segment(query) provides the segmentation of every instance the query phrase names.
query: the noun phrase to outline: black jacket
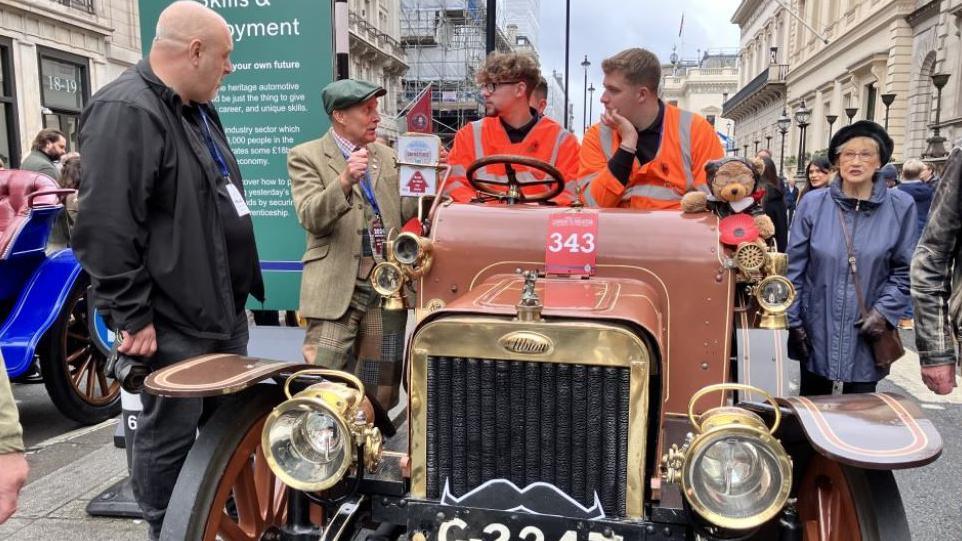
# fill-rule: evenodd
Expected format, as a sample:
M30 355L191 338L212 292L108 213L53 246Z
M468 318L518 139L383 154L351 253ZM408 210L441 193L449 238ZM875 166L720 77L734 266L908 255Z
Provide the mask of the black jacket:
M911 292L914 305L916 346L922 366L930 365L953 364L957 361L956 341L962 334L962 148L956 147L951 153L946 163L946 168L936 189L929 213L929 218L914 253L911 266Z
M134 332L158 319L196 337L221 339L229 336L236 315L243 307L235 306L223 231L216 203L218 171L202 138L186 124L182 99L156 77L145 59L103 88L91 100L80 118L79 146L84 162L79 198L80 208L72 242L79 261L92 278L94 303L113 328ZM213 122L210 130L223 148L228 148L219 118L211 105L203 105ZM257 256L252 259L254 278L250 293L262 301L265 294ZM240 172L233 154L225 156L233 184L243 193Z
M785 200L784 193L780 186L765 185L766 192L762 204L765 213L772 220L775 230L775 238L778 251L783 253L787 251L788 221L787 215L788 209Z

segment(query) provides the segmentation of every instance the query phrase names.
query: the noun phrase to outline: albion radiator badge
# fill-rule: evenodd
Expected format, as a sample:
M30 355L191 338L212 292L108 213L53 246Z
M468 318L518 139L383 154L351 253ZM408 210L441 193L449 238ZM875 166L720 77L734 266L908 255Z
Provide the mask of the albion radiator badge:
M606 517L598 495L594 492L594 504L589 508L584 507L577 501L552 484L541 482L533 483L522 489L507 479L493 479L479 486L460 497L456 497L450 492L449 480L446 480L441 500L441 505L460 506L509 512L520 511L541 515L551 515L584 520L599 520Z

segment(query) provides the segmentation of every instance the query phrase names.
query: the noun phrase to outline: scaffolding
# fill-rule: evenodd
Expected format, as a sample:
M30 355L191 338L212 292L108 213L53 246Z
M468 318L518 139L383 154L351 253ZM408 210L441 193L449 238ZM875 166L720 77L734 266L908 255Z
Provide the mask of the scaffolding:
M402 81L403 91L400 96L399 110L403 110L427 85L432 85L433 121L436 132L447 145L458 128L484 115L483 102L474 78L485 57L485 30L486 12L484 0L401 0L401 45L405 50L409 68ZM499 15L496 49L505 52L512 50L512 42L504 29L503 18Z

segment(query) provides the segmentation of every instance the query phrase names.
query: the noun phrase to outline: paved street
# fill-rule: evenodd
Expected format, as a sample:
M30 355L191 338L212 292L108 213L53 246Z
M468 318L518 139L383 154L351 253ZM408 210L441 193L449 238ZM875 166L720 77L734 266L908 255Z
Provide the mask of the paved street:
M137 520L91 518L84 512L88 501L125 475L124 450L113 447L112 440L117 421L113 420L96 427L81 428L61 415L50 402L42 385L15 385L14 390L23 417L31 467L30 480L22 495L21 509L8 523L0 527L0 539L23 540L145 540L145 525ZM911 353L895 365L892 376L881 385L881 390L905 393L914 397L938 427L946 444L942 457L929 467L896 473L906 507L914 540L919 541L941 541L955 538L951 533L962 529L962 425L962 391L958 390L948 397L938 397L923 387L918 377L917 357ZM906 344L913 344L911 333L904 335Z

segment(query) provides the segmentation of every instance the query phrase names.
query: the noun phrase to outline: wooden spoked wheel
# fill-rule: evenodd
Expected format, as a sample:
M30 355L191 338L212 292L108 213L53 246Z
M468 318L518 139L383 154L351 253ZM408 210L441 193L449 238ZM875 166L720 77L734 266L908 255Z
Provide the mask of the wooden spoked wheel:
M211 420L204 426L181 471L165 518L163 538L211 541L253 541L279 538L280 529L286 521L288 491L270 469L260 446L262 428L271 408L280 401L280 393L275 389L256 389L238 396L221 406ZM311 504L310 515L312 522L320 526L323 519L321 507ZM275 386L257 385L262 388Z
M842 464L820 455L815 455L812 459L798 489L797 509L802 526L804 541L862 541L901 540L910 539L907 521L897 486L891 471L881 470L865 470Z

